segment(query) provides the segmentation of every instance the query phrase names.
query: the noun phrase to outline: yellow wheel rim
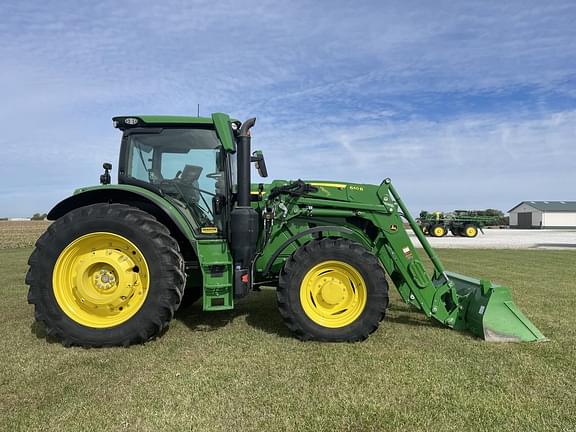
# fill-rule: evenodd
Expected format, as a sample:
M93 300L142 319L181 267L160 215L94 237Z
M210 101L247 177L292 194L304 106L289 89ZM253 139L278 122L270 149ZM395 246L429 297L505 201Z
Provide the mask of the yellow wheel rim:
M367 297L367 288L363 276L351 265L340 261L330 260L317 264L308 271L303 279L300 289L300 301L306 315L314 322L324 327L337 328L346 326L354 322L361 314L365 308Z
M435 236L440 237L444 235L444 228L440 227L436 227L435 229L434 227L434 232Z
M469 237L474 237L477 233L477 229L474 227L470 227L466 228L466 235Z
M95 232L78 238L67 246L58 257L53 272L53 291L58 305L69 318L82 325L95 328L110 328L125 322L135 315L144 303L149 289L149 269L144 256L134 244L122 236L107 232Z

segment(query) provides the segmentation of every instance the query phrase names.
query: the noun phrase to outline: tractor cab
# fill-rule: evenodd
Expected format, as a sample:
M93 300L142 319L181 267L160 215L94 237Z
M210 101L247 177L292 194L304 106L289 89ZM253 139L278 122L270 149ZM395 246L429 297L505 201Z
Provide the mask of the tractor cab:
M168 197L187 213L194 227L201 233L209 233L222 232L224 228L222 213L219 209L218 203L230 201L234 191L234 185L232 173L236 158L224 151L213 128L203 126L185 129L175 128L136 128L125 131L122 142L118 176L119 183L133 185L155 190Z
M236 198L237 188L236 137L239 123L222 114L214 114L211 118L159 116L114 117L114 125L123 131L118 171L118 183L132 185L147 189L166 197L187 217L197 233L203 235L224 235L227 230L226 220L231 210L225 207L232 205ZM220 119L219 115L227 118Z
M194 229L196 239L218 239L222 251L230 251L232 258L230 273L233 273L235 297L243 297L249 293L251 285L251 264L256 253L260 222L258 213L251 207L251 187L250 168L253 161L261 175L267 175L263 154L258 151L250 153L250 129L255 123L255 119L248 120L242 124L221 113L215 113L210 118L158 116L114 117L114 125L123 131L118 174L119 183L147 189L164 198L175 207ZM198 241L195 248L202 249L203 245ZM198 249L199 260L202 252Z

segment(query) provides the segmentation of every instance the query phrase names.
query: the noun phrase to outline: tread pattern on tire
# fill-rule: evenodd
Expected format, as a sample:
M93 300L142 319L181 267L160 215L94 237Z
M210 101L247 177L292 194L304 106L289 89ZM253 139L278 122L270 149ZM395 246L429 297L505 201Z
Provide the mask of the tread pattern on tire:
M351 342L364 340L378 328L380 321L384 318L389 299L388 294L388 286L383 269L377 257L359 244L350 240L342 238L326 238L319 240L314 240L299 248L287 259L279 276L279 283L277 291L277 299L279 311L288 329L300 340L312 340L328 342ZM299 290L303 274L318 262L325 260L332 256L343 261L348 258L356 262L351 264L360 263L362 275L366 282L368 290L368 296L365 308L360 317L353 323L345 327L335 329L323 327L311 321L304 312L299 300Z
M122 204L99 203L75 209L55 221L37 241L33 252L28 261L29 267L26 277L26 284L29 285L28 303L35 305L35 319L44 323L47 336L57 338L65 346L77 345L86 347L127 346L144 342L160 334L172 319L182 299L186 278L184 263L178 243L170 234L169 230L151 215L137 208ZM57 305L52 288L52 276L54 263L61 252L73 239L85 234L82 230L89 230L91 226L97 227L108 221L113 223L118 222L148 238L147 248L155 251L154 262L148 262L149 266L155 266L157 276L151 275L151 286L144 305L129 321L110 329L95 329L84 327L68 318ZM159 285L153 288L152 283Z

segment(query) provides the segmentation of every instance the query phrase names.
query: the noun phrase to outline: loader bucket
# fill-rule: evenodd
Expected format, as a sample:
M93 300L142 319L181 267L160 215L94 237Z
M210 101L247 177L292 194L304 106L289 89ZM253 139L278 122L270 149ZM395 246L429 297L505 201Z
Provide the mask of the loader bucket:
M464 310L459 322L463 322L462 328L468 330L487 341L501 342L538 341L546 340L545 336L537 328L519 309L513 302L509 288L493 284L489 281L476 279L450 272L445 273L454 284L459 296L466 296L467 300L463 302Z

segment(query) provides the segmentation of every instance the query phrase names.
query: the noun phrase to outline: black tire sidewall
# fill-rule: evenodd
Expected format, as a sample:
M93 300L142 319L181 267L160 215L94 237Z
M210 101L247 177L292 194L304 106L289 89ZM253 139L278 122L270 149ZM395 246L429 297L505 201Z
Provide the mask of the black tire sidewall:
M172 280L171 275L167 274L166 258L148 232L144 232L139 224L129 223L125 220L86 215L76 218L70 215L74 220L74 224L68 224L63 220L56 221L51 229L50 243L51 247L42 251L42 261L39 267L40 271L33 278L43 285L41 292L43 312L49 326L54 327L72 343L91 345L114 345L123 344L142 332L152 333L151 321L163 322L170 319L169 313L164 306L167 300L166 284ZM53 270L60 254L73 241L87 234L105 232L119 235L133 243L145 258L149 272L149 286L147 295L143 305L128 321L110 328L95 328L82 325L73 320L60 308L55 297L53 287ZM143 338L148 338L152 334L146 334Z
M379 268L375 269L372 260L364 261L359 246L356 250L348 248L338 249L329 249L316 247L303 264L297 266L290 275L290 281L286 291L289 307L292 311L294 319L302 329L304 334L314 335L314 339L332 341L351 340L361 340L373 331L373 326L380 322L388 302L387 286L383 270ZM367 294L366 304L360 316L352 323L344 327L332 328L325 327L315 323L305 312L300 301L300 290L302 281L309 270L319 263L332 260L341 261L353 266L361 275L365 283Z

